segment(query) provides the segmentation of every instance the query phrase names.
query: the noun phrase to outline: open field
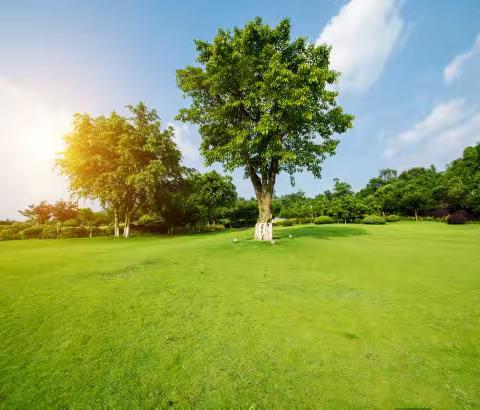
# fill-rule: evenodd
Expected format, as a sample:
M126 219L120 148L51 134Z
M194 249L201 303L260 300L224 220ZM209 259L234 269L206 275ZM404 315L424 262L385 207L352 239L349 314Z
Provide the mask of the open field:
M67 407L77 408L194 407L276 408L349 407L380 408L406 407L471 408L480 407L480 225L452 226L438 223L401 223L382 226L340 225L278 228L279 246L247 240L252 230L176 237L141 237L124 240L101 238L87 239L0 242L0 408ZM231 243L236 236L241 242Z

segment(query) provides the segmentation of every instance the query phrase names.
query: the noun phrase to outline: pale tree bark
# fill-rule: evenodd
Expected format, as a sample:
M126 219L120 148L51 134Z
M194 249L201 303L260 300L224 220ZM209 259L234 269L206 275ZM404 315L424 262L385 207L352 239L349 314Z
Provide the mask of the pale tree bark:
M131 220L130 213L128 212L126 212L125 219L124 230L123 235L126 239L127 238L129 237L130 229L130 224Z
M273 240L273 230L271 208L275 181L278 168L278 162L273 161L265 172L259 177L252 166L251 166L249 161L247 161L247 170L254 187L259 211L259 215L255 229L255 240Z
M272 216L271 211L272 193L263 191L259 191L261 192L256 193L259 212L259 215L255 229L255 240L273 240L273 227L271 222Z
M114 209L114 237L117 238L120 236L119 220L118 213L117 209Z

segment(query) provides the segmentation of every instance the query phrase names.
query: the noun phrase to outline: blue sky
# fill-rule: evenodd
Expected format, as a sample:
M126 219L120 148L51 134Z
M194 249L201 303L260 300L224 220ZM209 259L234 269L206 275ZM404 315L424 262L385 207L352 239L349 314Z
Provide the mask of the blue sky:
M66 182L52 170L53 153L61 149L61 135L68 130L72 112L86 112L96 114L123 111L125 105L141 100L157 109L165 125L174 124L186 165L204 169L198 152L199 136L194 126L175 123L174 118L179 108L187 104L175 84L175 70L195 61L194 38L210 40L219 28L232 28L260 15L267 23L274 24L284 17L290 17L294 36L306 36L311 42L324 41L333 45L332 65L345 73L338 86L341 95L340 100L346 111L355 115L354 129L342 136L337 155L326 161L322 179L317 180L307 173L296 176L296 186L292 188L286 175L279 178L277 193L281 194L303 189L307 194L314 195L330 187L335 176L347 181L358 189L381 168L392 167L400 170L413 166L427 166L432 163L440 168L459 155L464 147L480 140L480 2L476 0L451 1L447 0L255 1L215 1L205 2L183 1L0 1L0 180L2 188L0 218L17 217L17 210L42 199L53 200L67 197ZM249 197L254 192L240 171L233 174L240 194Z

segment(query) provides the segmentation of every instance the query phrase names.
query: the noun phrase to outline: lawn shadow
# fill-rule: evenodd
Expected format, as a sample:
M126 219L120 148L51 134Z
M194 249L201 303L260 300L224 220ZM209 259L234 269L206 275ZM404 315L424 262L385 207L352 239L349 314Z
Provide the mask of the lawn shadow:
M308 237L320 239L341 238L368 235L370 234L362 227L347 225L343 226L311 225L307 225L309 226L295 227L274 231L275 239L280 239L289 238L289 234L294 237Z

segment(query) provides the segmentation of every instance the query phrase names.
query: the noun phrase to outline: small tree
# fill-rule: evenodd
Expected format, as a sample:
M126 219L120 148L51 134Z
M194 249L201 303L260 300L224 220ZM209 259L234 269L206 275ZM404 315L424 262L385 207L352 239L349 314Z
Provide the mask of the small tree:
M237 198L236 188L230 176L223 176L215 171L211 171L204 174L197 173L193 174L190 180L191 186L191 192L186 202L192 207L197 209L199 214L203 220L202 222L217 223L222 213L226 213L227 208L233 206Z
M17 211L28 219L28 220L33 221L38 224L44 224L49 221L52 216L52 206L46 201L42 201L37 205L32 204L28 206L27 209Z
M88 229L90 238L93 237L93 229L97 226L101 225L103 220L106 217L102 213L96 212L89 208L79 208L77 214L77 219L81 227Z
M255 238L264 240L272 238L271 219L271 206L277 174L283 171L291 175L305 169L320 177L322 161L328 156L334 154L338 141L332 137L336 133L342 133L351 127L353 117L344 113L336 102L338 93L329 86L337 80L339 73L329 69L330 46L324 45L315 45L302 38L290 39L290 23L287 18L273 28L263 23L258 17L241 28L236 27L233 31L219 30L213 42L195 41L200 66L190 66L177 71L177 84L192 100L191 106L180 111L178 119L198 124L202 138L201 149L207 165L220 161L229 172L241 166L253 185L259 209Z
M52 217L56 223L57 229L57 237L64 222L70 219L74 219L77 215L78 211L78 204L74 202L68 201L60 200L51 206L52 212Z

